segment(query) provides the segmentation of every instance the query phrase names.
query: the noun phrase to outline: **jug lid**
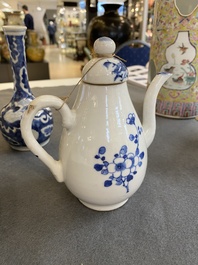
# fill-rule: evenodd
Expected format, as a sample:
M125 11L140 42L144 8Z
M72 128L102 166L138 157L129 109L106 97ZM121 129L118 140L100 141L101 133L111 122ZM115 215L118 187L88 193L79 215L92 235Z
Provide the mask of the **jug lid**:
M115 51L116 46L114 41L111 38L107 37L99 37L94 43L94 51L95 57L88 62L84 67L82 73L83 77L82 78L83 82L91 84L103 85L112 84L117 84L122 83L127 81L128 77L128 71L126 65L120 60L113 55Z

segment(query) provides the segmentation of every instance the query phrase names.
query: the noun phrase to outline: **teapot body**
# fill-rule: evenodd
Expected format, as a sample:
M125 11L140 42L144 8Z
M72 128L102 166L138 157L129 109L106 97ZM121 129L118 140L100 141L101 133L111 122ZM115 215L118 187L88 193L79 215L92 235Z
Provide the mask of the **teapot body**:
M97 40L94 45L94 50L97 56L87 63L83 69L83 75L77 96L72 111L64 101L57 97L48 95L39 97L33 100L25 112L21 121L22 134L26 144L33 153L48 166L56 179L60 182L64 181L69 190L86 206L92 209L100 211L107 211L116 209L125 204L129 198L136 192L142 183L145 176L147 165L147 149L153 141L156 129L155 112L156 99L159 91L164 82L170 77L170 74L161 73L156 76L146 92L143 107L143 124L142 126L133 105L130 97L127 85L128 72L126 67L123 62L112 56L115 50L115 43L109 38L105 37ZM43 149L35 139L31 130L32 121L36 113L41 109L46 107L50 107L58 110L62 117L62 124L63 130L60 141L59 160L56 160Z
M76 112L76 119L75 126L70 130L64 128L60 142L60 159L62 163L64 180L69 190L83 203L90 208L97 210L112 210L117 208L126 202L129 197L140 187L145 175L147 164L147 150L141 124L130 99L126 83L108 86L82 84L73 108Z

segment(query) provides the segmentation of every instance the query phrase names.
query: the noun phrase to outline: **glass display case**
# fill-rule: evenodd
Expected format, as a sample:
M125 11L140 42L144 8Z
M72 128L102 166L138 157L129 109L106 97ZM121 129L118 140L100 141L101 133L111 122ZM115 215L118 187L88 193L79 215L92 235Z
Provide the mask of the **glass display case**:
M61 52L66 54L66 56L70 57L77 60L83 59L83 49L85 45L86 47L86 10L79 7L59 7L57 11L56 24L57 22L57 36L58 44L61 50Z

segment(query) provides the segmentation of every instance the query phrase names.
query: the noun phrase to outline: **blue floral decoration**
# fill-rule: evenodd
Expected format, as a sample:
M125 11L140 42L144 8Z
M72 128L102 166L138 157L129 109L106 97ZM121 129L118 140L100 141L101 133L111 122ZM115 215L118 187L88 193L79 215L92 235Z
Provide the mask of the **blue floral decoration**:
M136 146L134 153L128 153L128 148L125 144L121 147L119 152L114 155L112 162L107 161L105 156L106 150L106 146L101 146L98 151L98 155L95 155L95 159L101 160L101 163L94 164L94 169L101 172L102 175L108 175L108 179L104 183L104 187L110 187L115 181L115 185L122 186L126 188L126 192L129 192L129 183L134 177L137 173L137 169L143 165L144 152L139 151L139 137L143 131L141 127L137 126L135 123L135 114L130 113L125 122L129 125L135 126L136 130L136 134L129 134L129 140L133 142Z
M31 101L35 98L30 88L28 78L25 49L25 43L23 34L15 36L16 35L6 35L8 45L10 52L10 61L13 72L14 84L14 93L9 103L3 107L0 113L0 129L2 134L5 139L11 146L16 148L25 147L26 145L22 137L21 130L21 119L24 112L27 108ZM34 118L32 124L32 128L35 133L35 137L40 144L45 143L49 138L52 132L53 128L53 122L52 111L48 108L44 108L37 113Z
M114 80L115 82L118 78L121 83L124 79L128 78L128 72L125 65L121 62L115 63L108 61L107 60L104 64L104 65L108 70L110 67L114 70L112 70L112 74L115 75Z

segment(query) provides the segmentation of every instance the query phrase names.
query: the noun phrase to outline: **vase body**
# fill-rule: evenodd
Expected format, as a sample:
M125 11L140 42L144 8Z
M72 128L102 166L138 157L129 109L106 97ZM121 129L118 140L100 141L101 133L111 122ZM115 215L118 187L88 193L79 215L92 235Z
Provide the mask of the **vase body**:
M172 73L172 77L164 84L159 93L156 106L156 113L159 115L174 118L191 118L198 115L198 81L197 77L198 67L198 53L197 48L198 44L197 31L197 20L198 4L196 0L191 0L187 1L183 0L171 0L167 1L163 0L157 0L155 4L153 32L150 55L149 72L149 82L155 76L156 72L164 71L167 72Z
M96 17L95 17L91 20L88 26L87 35L88 46L91 51L93 49L93 45L96 39L97 39L104 36L109 37L114 40L116 47L117 47L126 41L132 38L133 36L133 27L130 21L125 17L118 14L118 8L122 5L118 4L103 4L105 11L104 15Z
M21 134L20 122L24 112L27 108L29 104L34 98L29 85L28 78L26 62L25 48L24 41L24 36L26 31L26 27L22 26L4 26L4 32L7 40L10 53L10 61L13 73L14 85L14 93L9 103L1 110L0 117L0 126L3 137L4 137L13 149L20 150L25 150L27 149ZM45 145L49 140L50 135L53 128L53 121L51 109L47 108L48 109L43 109L37 113L33 120L32 127L33 132L36 139L41 145Z

